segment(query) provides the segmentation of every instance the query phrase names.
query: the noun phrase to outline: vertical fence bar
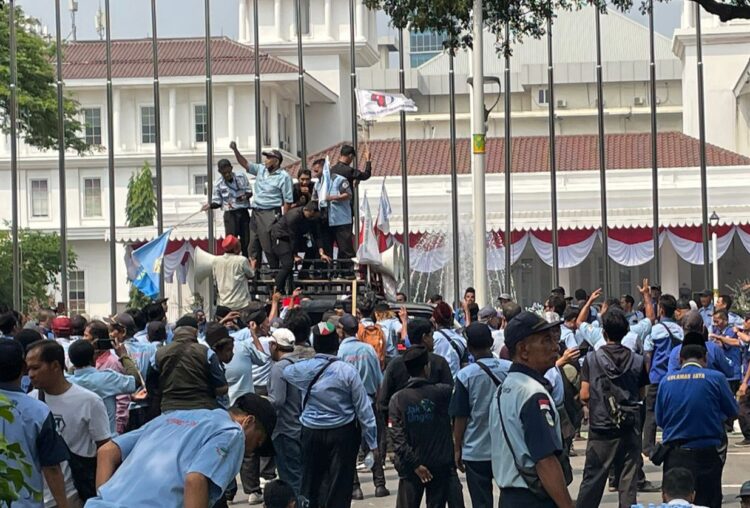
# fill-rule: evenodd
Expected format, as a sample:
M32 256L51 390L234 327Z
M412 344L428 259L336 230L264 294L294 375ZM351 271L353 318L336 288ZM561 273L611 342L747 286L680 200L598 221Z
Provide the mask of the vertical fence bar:
M156 181L157 228L158 235L162 235L164 226L163 215L163 186L162 163L161 138L160 101L160 90L158 60L158 44L156 0L151 0L152 49L153 71L153 95L155 119L155 159ZM161 298L165 296L165 288L164 271L162 268L159 273L159 290Z
M10 112L10 148L11 156L10 160L11 180L11 218L12 254L13 266L12 270L13 304L16 310L22 311L20 258L19 239L18 185L17 120L17 110L18 106L17 93L17 69L15 13L15 0L9 0L8 8L9 28L10 101L9 106Z
M548 104L549 126L549 161L551 196L551 218L552 240L552 271L553 287L558 287L560 283L559 262L558 216L557 183L556 146L555 107L553 52L552 18L550 17L547 22L548 79Z
M700 164L701 206L701 217L704 269L704 283L706 289L712 289L711 270L709 248L710 235L709 230L708 207L707 171L706 148L705 119L704 88L703 63L701 17L701 6L695 2L694 11L696 30L698 109Z
M210 0L204 0L204 20L205 24L204 28L205 42L205 89L206 111L206 129L207 133L206 142L206 153L207 189L208 199L210 200L213 193L213 158L214 144L213 121L212 73L211 66L211 38L210 15ZM208 243L209 253L213 254L215 250L214 219L213 211L209 210L207 215L208 223ZM215 297L213 283L209 283L208 297L209 303L209 315L213 315Z
M301 0L296 0L297 53L298 61L298 79L300 111L299 118L300 122L301 144L300 142L301 152L301 169L307 169L307 154L306 135L305 110L304 75L302 36L302 22L301 17L302 13L301 4Z
M261 107L261 92L260 69L259 26L258 15L259 17L259 10L258 5L260 0L253 0L253 21L254 39L253 43L254 47L254 91L255 113L255 159L256 163L261 163L262 159L262 142Z
M512 194L511 190L512 182L511 176L512 154L511 123L511 111L512 107L511 98L511 80L510 55L507 51L505 56L504 77L504 161L505 199L505 265L504 292L510 292L511 285L512 253ZM510 49L510 26L506 23L505 32L505 37L506 47Z
M105 38L106 72L107 120L109 200L109 234L110 238L109 249L110 275L110 310L113 315L117 312L116 259L116 208L115 162L114 158L115 152L114 140L113 105L112 64L111 39L110 0L105 0Z
M600 18L601 14L598 6L595 6L596 12L596 69L597 91L597 112L598 134L598 147L600 182L601 214L601 222L603 257L604 285L604 291L605 295L609 295L610 289L610 268L608 248L607 192L606 181L606 161L605 144L604 111L603 79L601 45L601 26Z
M650 49L650 104L651 138L652 178L653 239L654 259L654 272L653 280L658 283L661 277L661 261L659 245L660 226L659 211L659 193L657 139L657 106L656 83L655 50L655 42L654 9L653 0L650 0L649 7L649 29L650 37L649 41Z
M454 50L451 48L449 55L449 112L450 118L449 122L450 132L451 198L452 229L453 239L453 284L454 288L453 301L457 304L460 300L460 264L461 266L459 243L458 191L457 172L456 135L455 81L454 60Z
M404 283L403 290L409 300L412 298L410 287L410 258L409 229L408 184L407 152L406 141L406 123L405 112L400 111L400 156L402 183L402 205L403 227L404 265ZM399 31L399 92L405 95L404 53L404 31L402 27Z
M60 256L61 274L60 272L62 301L67 313L69 303L68 280L67 231L67 208L65 158L65 145L64 103L62 65L61 9L59 0L55 0L56 44L57 103L58 137L58 166L60 202Z

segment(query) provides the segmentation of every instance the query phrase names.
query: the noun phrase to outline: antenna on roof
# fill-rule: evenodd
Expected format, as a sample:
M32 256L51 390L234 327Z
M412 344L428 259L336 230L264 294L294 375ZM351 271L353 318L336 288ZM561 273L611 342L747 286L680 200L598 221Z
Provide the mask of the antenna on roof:
M101 8L101 2L97 11L95 15L95 29L99 36L100 40L103 40L106 27L106 22L105 18L104 13Z
M71 12L72 28L71 34L73 41L77 40L76 14L78 10L78 0L69 0L68 4L70 12Z

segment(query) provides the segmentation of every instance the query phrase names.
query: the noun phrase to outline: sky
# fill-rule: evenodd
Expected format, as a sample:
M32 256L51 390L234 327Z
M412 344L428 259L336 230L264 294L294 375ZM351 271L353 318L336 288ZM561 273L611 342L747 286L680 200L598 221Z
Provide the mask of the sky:
M204 0L157 0L157 28L159 37L184 37L204 35ZM110 0L112 28L112 38L141 38L150 36L151 29L150 10L150 0ZM212 36L225 35L235 39L238 34L237 18L238 10L238 0L212 0L210 13ZM76 16L77 38L81 40L99 38L95 28L95 15L100 6L103 10L103 0L78 0L78 11ZM670 38L674 29L679 26L682 0L672 0L668 3L657 2L655 10L655 27L657 31ZM18 4L24 9L26 13L39 19L48 29L50 33L54 33L55 21L55 0L18 0ZM62 31L65 38L71 37L71 17L68 3L73 0L60 0L62 10ZM635 0L636 6L628 16L647 26L647 18L639 13L637 6L641 0ZM383 14L378 24L380 30L387 31L387 19Z

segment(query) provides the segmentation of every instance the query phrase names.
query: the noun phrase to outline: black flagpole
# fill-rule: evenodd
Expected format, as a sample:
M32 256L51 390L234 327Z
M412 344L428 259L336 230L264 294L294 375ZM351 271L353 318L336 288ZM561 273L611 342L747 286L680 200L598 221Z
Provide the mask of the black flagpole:
M296 0L296 16L297 38L298 75L299 108L300 112L299 117L301 138L300 142L301 152L301 165L302 169L307 169L307 153L306 136L305 113L304 75L302 39L301 0Z
M110 310L113 315L117 312L116 259L116 207L115 176L113 106L112 64L111 43L110 0L105 0L105 37L106 73L107 119L108 158L109 202L109 228L110 242L109 246L110 278Z
M261 95L259 41L259 26L258 15L259 17L258 6L259 0L253 0L254 45L254 76L255 122L255 156L256 163L261 163L262 159L262 141L261 108Z
M60 213L60 253L61 275L61 292L63 305L67 313L69 300L68 284L67 229L65 153L64 99L63 88L62 59L61 16L60 0L55 0L56 32L56 56L58 132L58 162Z
M408 301L412 298L410 287L410 276L411 272L410 267L409 222L408 201L408 179L407 158L406 135L406 124L405 111L400 111L400 154L402 185L402 205L403 227L404 269L404 292L407 296ZM404 54L404 29L399 29L399 92L405 95Z
M204 19L205 25L204 29L205 39L205 88L206 110L206 127L207 135L206 139L207 189L208 199L210 200L213 193L213 153L214 149L213 130L213 112L211 57L211 39L210 16L210 0L204 0ZM212 210L208 210L208 243L209 253L214 254L215 250L214 219ZM213 316L214 302L215 297L214 292L213 283L210 283L208 292L209 302L209 314Z
M505 89L504 98L504 135L505 143L504 150L505 208L505 263L504 292L510 292L511 288L512 248L512 223L511 218L512 208L511 185L512 187L511 175L512 153L511 124L511 82L510 55L506 52L505 58L504 79L504 85ZM510 27L506 23L505 32L506 49L510 49Z
M558 208L557 197L557 183L556 150L555 105L554 82L553 52L552 19L550 17L547 22L548 75L548 97L549 131L549 159L551 194L551 212L553 287L558 287L560 283L559 272Z
M657 106L655 60L655 44L654 11L653 0L650 0L649 6L650 56L650 104L651 138L652 178L653 242L654 256L654 272L653 280L658 283L661 277L661 262L659 244L659 229L660 225L659 216L659 205L657 137Z
M163 190L162 167L161 138L160 105L160 86L159 81L158 58L157 14L156 7L156 0L151 0L152 47L153 73L153 95L155 119L155 158L156 180L157 227L158 236L162 234L164 225L163 216ZM160 296L164 298L165 292L165 287L164 270L160 268L159 275L159 288Z
M606 179L606 167L604 117L603 79L602 70L601 39L600 12L598 6L595 6L596 12L596 60L597 100L598 142L600 180L601 214L601 224L603 255L604 289L605 295L609 295L610 287L610 274L608 244L607 194Z
M710 290L714 287L711 280L711 271L709 251L709 241L710 235L709 231L708 208L707 169L706 151L705 120L704 88L703 69L702 35L701 28L701 6L696 2L694 12L696 25L697 59L698 116L699 132L700 162L701 206L702 235L704 267L704 278L705 288Z
M449 101L450 123L450 150L451 172L451 202L453 245L453 281L454 289L453 302L460 302L460 268L459 231L457 173L456 138L456 123L455 90L454 51L451 47L449 54Z
M15 0L9 0L9 54L10 76L10 148L11 156L10 160L11 178L11 202L12 254L13 266L12 270L13 302L15 310L22 311L20 260L19 237L18 197L17 134L17 69L15 11Z
M360 160L358 149L357 115L356 90L357 83L356 78L356 63L355 40L355 0L349 0L350 40L350 88L352 141L353 146L356 154L353 163L353 167L357 168ZM358 242L360 232L359 215L359 199L358 186L355 185L353 189L354 194L353 197L353 211L355 238Z

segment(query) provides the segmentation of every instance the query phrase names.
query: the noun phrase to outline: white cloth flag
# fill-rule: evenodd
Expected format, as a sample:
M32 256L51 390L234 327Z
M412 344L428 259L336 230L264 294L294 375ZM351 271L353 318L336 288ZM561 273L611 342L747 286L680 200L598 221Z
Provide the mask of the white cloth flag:
M407 112L417 112L417 107L414 101L401 94L392 94L368 90L356 89L356 93L359 117L365 120L372 120L398 112L402 111Z
M328 205L327 197L330 192L331 176L329 158L326 156L321 178L320 178L318 194L319 208L327 207Z
M374 233L372 219L367 195L365 191L360 208L361 226L360 231L359 246L357 252L358 264L382 265L382 260L378 246L378 242Z
M392 213L390 202L386 191L385 178L382 183L378 209L378 213L375 226L375 233L377 237L379 250L382 253L393 245L393 240L390 234L390 230L389 219Z

